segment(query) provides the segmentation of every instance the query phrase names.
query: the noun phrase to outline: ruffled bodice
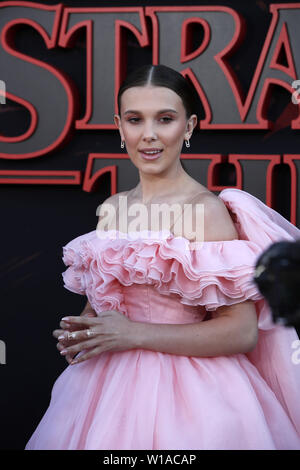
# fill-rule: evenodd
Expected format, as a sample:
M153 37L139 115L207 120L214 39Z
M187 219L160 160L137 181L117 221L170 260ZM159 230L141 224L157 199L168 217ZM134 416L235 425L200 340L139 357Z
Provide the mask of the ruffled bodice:
M132 234L120 239L117 231L101 232L100 239L96 230L78 237L65 246L63 260L70 267L63 275L66 288L80 294L86 294L96 312L111 309L117 309L128 315L128 303L124 301L124 292L130 292L123 287L141 286L144 293L144 308L150 308L155 300L154 291L157 292L160 304L164 302L169 306L174 301L174 312L179 303L194 307L201 306L197 311L214 310L221 305L229 305L249 299L257 300L261 297L252 281L254 260L261 250L255 243L243 240L234 240L218 242L205 242L200 249L190 251L188 239L160 232L155 239L152 231ZM233 253L239 254L234 258Z
M239 239L223 241L205 241L196 249L191 249L191 243L185 237L176 237L167 230L156 232L145 231L126 234L113 230L107 232L95 230L77 237L63 247L63 260L68 268L62 275L65 287L70 291L87 296L90 303L97 313L105 310L116 309L131 317L135 314L133 310L129 311L130 292L137 292L136 288L128 290L130 286L140 286L139 292L143 293L144 317L150 319L149 310L155 311L155 293L160 306L164 303L169 307L173 301L175 319L179 322L178 311L180 303L195 308L179 308L183 313L182 322L194 318L204 318L206 312L213 311L221 305L230 305L248 300L258 301L263 299L253 281L254 268L257 257L269 244L279 239L293 239L299 230L274 211L246 192L235 189L225 189L219 195L228 208L239 234ZM262 307L259 317L259 327L264 329L273 328L269 312ZM155 321L166 322L162 316ZM127 303L123 299L125 291Z

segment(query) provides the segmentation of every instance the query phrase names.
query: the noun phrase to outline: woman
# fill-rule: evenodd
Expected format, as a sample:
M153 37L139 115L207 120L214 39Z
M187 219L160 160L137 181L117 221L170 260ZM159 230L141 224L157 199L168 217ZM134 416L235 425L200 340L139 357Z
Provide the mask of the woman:
M101 211L97 229L73 239L64 248L63 260L68 268L63 274L66 289L87 296L88 301L82 315L63 318L59 329L52 334L59 340L57 348L70 364L54 383L49 407L25 449L300 449L300 414L298 404L300 369L291 361L292 345L298 337L294 329L274 325L267 305L252 281L255 260L265 247L276 239L299 239L299 230L256 198L239 189L226 189L216 196L186 173L181 165L180 156L184 140L187 146L197 123L190 86L181 74L167 67L148 65L128 75L118 94L119 115L115 115L115 121L132 163L138 168L140 182L135 188L112 196L105 201L106 212ZM168 210L174 202L183 210L161 226L152 207L164 203ZM127 220L139 210L138 220ZM125 219L121 220L126 202L127 211ZM185 219L186 209L191 217Z

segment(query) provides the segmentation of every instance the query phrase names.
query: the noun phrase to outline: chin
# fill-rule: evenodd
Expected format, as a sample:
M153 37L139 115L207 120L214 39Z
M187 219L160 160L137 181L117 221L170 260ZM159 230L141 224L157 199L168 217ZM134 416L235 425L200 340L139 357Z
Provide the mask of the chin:
M161 174L164 170L160 169L146 168L146 169L142 167L138 169L140 170L139 171L144 174L153 175L157 175Z
M157 172L161 172L163 168L161 160L160 162L153 160L155 161L141 161L140 159L137 161L131 160L134 165L137 169L146 173L148 172L153 173Z
M159 172L163 171L169 167L167 166L171 166L166 164L165 162L152 161L154 162L143 162L139 164L139 169L140 169L145 172Z

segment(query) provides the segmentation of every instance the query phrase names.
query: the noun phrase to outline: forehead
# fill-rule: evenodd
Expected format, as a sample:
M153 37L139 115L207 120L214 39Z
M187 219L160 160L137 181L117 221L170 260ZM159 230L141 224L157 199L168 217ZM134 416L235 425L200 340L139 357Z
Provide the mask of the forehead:
M172 107L178 111L184 111L183 103L180 96L175 92L167 87L151 86L136 86L128 89L123 93L121 98L122 108L124 112L128 109L142 110L151 109L172 108Z

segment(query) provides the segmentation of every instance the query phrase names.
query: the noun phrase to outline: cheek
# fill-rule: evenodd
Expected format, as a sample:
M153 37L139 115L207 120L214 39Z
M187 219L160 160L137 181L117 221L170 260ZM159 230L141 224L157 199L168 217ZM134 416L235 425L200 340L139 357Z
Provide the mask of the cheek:
M181 126L178 128L179 127L175 128L171 129L171 127L165 134L165 142L170 146L177 146L181 145L182 141L184 138L184 130Z
M128 128L124 128L123 130L125 139L129 144L133 144L140 138L139 136L140 134L137 129Z

